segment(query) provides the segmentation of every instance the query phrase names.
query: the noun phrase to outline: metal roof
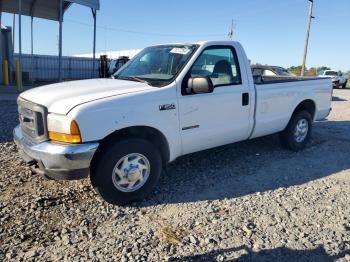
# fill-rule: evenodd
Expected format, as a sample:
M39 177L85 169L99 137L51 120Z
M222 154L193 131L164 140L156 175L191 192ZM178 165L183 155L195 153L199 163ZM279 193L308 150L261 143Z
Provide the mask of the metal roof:
M25 15L30 16L57 21L59 21L59 6L60 0L22 0L22 14ZM100 5L99 0L63 0L63 10L66 11L73 3L85 6L96 10L100 10ZM5 1L1 1L2 3L0 7L3 12L18 14L18 0L7 0Z

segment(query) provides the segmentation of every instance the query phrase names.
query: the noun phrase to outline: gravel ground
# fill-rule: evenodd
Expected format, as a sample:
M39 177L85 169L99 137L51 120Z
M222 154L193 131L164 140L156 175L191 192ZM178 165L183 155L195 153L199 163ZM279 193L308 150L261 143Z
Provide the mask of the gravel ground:
M183 157L170 165L152 196L143 202L127 207L114 207L100 200L91 187L88 180L76 181L49 181L32 174L19 158L14 144L11 140L13 127L18 123L15 101L0 101L0 260L82 260L149 261L249 261L253 260L266 261L350 261L350 211L349 207L350 193L350 90L334 90L333 111L327 121L315 123L313 140L305 151L294 153L281 149L276 136L266 137L219 148Z

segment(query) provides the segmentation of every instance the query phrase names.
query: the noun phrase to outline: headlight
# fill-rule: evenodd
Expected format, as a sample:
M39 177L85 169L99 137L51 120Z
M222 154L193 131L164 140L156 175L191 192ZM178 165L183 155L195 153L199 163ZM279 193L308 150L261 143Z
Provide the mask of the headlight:
M54 141L64 142L69 143L81 143L81 138L80 131L78 125L75 120L64 115L50 114L49 113L47 118L48 126L48 130L49 138Z

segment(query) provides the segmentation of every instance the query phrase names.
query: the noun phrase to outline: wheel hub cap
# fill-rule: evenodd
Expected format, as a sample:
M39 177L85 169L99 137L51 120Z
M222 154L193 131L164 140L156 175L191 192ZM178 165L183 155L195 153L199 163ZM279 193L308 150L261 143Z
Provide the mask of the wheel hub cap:
M115 187L119 190L123 192L133 192L141 188L145 184L148 179L150 172L150 164L148 159L144 155L137 153L133 153L125 156L119 159L113 170L112 175L112 180Z
M141 175L142 175L139 169L138 168L135 168L131 169L131 170L127 172L127 178L129 182L135 182L139 180L140 178L141 180Z
M297 123L297 124L294 131L294 137L296 141L296 142L301 143L306 139L308 133L309 127L308 121L305 119L300 119Z

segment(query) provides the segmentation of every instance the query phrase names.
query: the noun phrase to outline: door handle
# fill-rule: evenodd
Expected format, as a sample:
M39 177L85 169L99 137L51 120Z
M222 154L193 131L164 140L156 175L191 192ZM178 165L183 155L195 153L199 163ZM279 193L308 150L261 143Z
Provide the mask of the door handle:
M243 93L242 96L242 106L246 106L249 105L249 93Z

